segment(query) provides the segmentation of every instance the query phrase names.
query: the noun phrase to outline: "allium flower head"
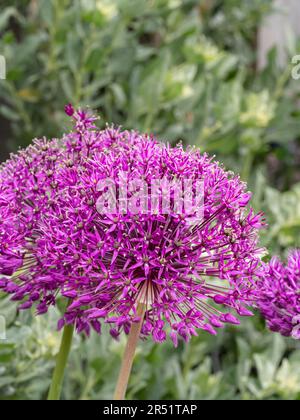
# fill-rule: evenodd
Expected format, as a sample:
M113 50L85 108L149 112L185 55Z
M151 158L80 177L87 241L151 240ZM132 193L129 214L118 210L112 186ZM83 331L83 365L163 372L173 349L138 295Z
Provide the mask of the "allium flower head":
M270 263L265 265L262 271L262 277L261 281L257 283L258 288L257 293L257 304L271 331L278 332L284 336L291 336L296 339L300 339L300 250L291 251L286 266L275 256Z
M264 223L261 215L247 209L250 196L244 183L231 172L226 172L218 162L192 148L186 150L180 145L174 148L157 141L151 136L110 127L98 132L94 126L94 118L82 111L75 112L71 105L65 110L76 122L76 130L59 141L53 141L48 144L59 144L59 151L51 169L54 178L50 180L44 175L35 175L32 181L41 180L36 189L37 199L30 193L30 205L26 204L26 219L20 224L17 214L28 200L27 193L22 192L17 209L12 209L16 194L12 186L6 186L4 173L12 163L6 163L0 173L1 197L6 203L1 210L2 214L14 215L8 225L1 222L0 231L3 238L8 231L18 238L13 246L9 245L9 251L2 246L0 257L5 260L6 274L12 260L12 271L18 274L10 280L2 280L3 289L24 300L23 307L30 307L35 300L39 300L38 312L42 313L61 295L69 299L71 303L59 324L74 323L78 331L89 333L91 326L100 333L102 322L109 324L111 334L116 338L122 331L129 332L131 324L138 321L137 308L143 306L145 312L141 336L151 336L158 342L165 341L168 331L175 345L180 336L186 341L200 329L213 334L226 323L239 324L238 320L232 313L231 308L243 317L251 314L245 306L250 303L260 261L258 241L258 232ZM197 192L198 185L202 185L202 200L188 212L186 203L195 204L193 193ZM170 207L163 207L166 189L169 193ZM44 174L46 167L44 161L34 166ZM19 155L12 160L23 168L22 160ZM28 181L22 177L20 184L28 191ZM188 184L189 189L182 206L182 193ZM108 200L114 190L119 202ZM33 215L36 201L39 209L38 216ZM153 186L158 181L162 182L153 194ZM15 263L14 258L21 258L22 262ZM27 220L31 222L34 229L28 226Z

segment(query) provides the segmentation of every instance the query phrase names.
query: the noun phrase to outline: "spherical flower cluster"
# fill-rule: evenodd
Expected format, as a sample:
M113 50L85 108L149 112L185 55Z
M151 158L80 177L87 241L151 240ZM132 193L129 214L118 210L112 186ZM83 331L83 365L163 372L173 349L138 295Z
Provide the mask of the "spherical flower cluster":
M13 293L13 299L22 300L21 308L28 308L38 301L38 313L45 313L49 305L55 304L58 296L65 296L70 303L58 326L74 323L78 331L89 333L91 326L100 333L102 322L109 324L112 336L118 337L121 331L129 332L131 324L139 320L136 308L143 307L142 336L151 336L159 343L166 339L168 324L169 334L176 346L179 335L186 341L200 329L213 334L226 323L239 324L238 320L229 309L234 309L241 317L252 314L244 305L250 304L260 262L261 251L258 244L258 232L264 223L262 215L246 209L251 196L242 181L208 156L192 148L185 151L181 145L173 148L147 135L112 127L99 131L94 127L94 118L81 111L75 112L69 105L65 111L76 121L76 130L60 140L34 142L34 146L14 157L0 168L0 238L0 272L5 275L0 281L0 287L8 293ZM198 181L203 182L203 217L198 219L184 209L180 212L176 210L179 185L184 185L184 180L188 180L193 192ZM157 195L161 200L164 183L178 182L170 189L171 205L170 211L146 211L140 202L149 203L148 192L154 180L164 180ZM123 198L130 206L100 212L97 204L109 192L98 185L109 178L119 194L125 177L129 188ZM137 180L142 180L146 190L141 193Z
M275 256L270 263L265 265L262 271L262 276L261 281L257 283L258 288L257 293L257 304L271 331L278 332L284 336L290 336L296 339L300 339L300 250L291 251L286 266Z

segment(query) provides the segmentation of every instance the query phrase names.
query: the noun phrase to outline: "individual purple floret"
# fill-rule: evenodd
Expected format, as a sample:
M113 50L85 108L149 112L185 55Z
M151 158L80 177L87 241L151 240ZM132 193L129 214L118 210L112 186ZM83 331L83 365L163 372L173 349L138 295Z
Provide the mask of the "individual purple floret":
M257 293L257 304L271 331L278 332L284 336L290 336L296 339L300 339L300 250L291 251L286 266L275 256L270 263L265 265L262 271L262 277L261 281L257 283L258 288Z

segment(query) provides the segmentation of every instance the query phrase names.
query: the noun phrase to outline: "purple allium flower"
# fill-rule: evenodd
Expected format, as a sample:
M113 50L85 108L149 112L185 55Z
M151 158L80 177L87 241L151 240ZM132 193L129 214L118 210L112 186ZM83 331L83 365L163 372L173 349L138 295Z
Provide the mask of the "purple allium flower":
M95 118L83 111L75 112L69 104L65 112L75 120L76 130L62 139L46 143L50 148L41 162L41 152L46 146L34 146L36 163L24 164L22 154L31 154L31 149L21 153L2 166L0 173L0 209L2 218L0 224L1 245L0 254L0 265L3 274L15 274L11 279L3 278L0 285L7 293L13 293L13 298L23 300L22 307L26 308L38 301L38 314L47 311L48 306L55 303L57 296L64 296L71 302L59 326L75 323L77 330L89 333L91 325L96 331L101 332L101 321L110 325L111 336L118 337L122 330L128 333L132 323L139 320L136 312L139 304L146 308L141 336L152 336L156 342L165 341L168 324L171 338L177 345L178 336L187 340L201 329L213 334L226 323L239 324L238 319L228 310L233 309L241 316L252 315L245 305L251 303L253 289L260 263L258 240L258 232L264 223L262 215L247 209L250 196L244 183L231 172L226 172L218 162L192 148L185 151L181 145L175 148L157 141L151 136L110 127L98 132L94 125ZM153 180L163 180L167 182L190 180L193 191L197 181L203 182L204 204L202 220L194 219L185 211L145 212L140 205L144 197L138 199L134 209L130 207L125 211L100 213L97 204L108 190L99 188L99 182L111 179L119 193L125 174L129 183L144 180L147 192ZM126 192L126 200L134 201L138 188ZM174 205L178 190L178 182L171 190L171 198ZM30 183L24 173L34 170ZM13 177L17 170L20 175L16 180L8 179Z
M257 283L258 288L257 293L257 304L264 318L266 319L268 327L274 332L278 332L284 336L291 336L296 339L300 339L300 250L296 250L290 253L286 266L277 257L273 257L270 263L265 265L262 270L262 277L261 281Z

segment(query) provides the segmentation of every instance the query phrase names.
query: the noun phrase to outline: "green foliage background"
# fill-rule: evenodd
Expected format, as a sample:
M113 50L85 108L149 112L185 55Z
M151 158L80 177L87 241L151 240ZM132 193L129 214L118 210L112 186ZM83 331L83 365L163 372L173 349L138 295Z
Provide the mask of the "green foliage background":
M230 169L240 172L254 192L252 205L265 211L269 226L261 241L273 253L286 254L288 248L300 246L300 122L299 100L300 84L292 79L290 65L279 68L276 63L276 50L270 51L266 68L260 72L256 70L256 33L261 19L272 10L272 0L72 0L1 1L0 22L0 52L7 60L7 79L0 82L0 122L1 136L0 153L3 159L18 147L27 145L34 136L59 136L71 127L62 109L68 101L77 106L88 106L98 110L103 126L106 121L154 133L159 137L175 143L180 140L213 154ZM266 331L263 321L257 316L242 322L241 328L227 328L215 339L203 334L175 350L170 343L155 345L149 341L140 344L129 388L128 398L150 399L300 399L300 344ZM2 296L0 300L0 315L7 317L7 341L0 341L0 399L45 399L60 335L55 331L58 315L54 309L46 318L17 313L15 305ZM64 399L98 399L111 398L125 341L114 343L106 333L100 337L94 335L88 340L82 337L76 337L63 392ZM297 53L298 39L291 38L287 48L288 58Z

